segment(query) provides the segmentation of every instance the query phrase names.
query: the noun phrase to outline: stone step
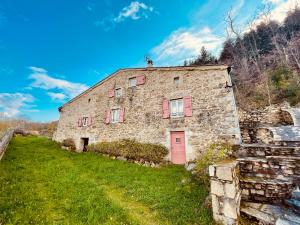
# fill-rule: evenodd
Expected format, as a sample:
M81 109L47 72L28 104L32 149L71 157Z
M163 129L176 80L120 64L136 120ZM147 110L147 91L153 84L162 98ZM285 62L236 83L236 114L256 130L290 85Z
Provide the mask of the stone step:
M300 225L300 223L298 223L294 221L289 220L284 218L278 218L276 221L275 225Z
M300 225L300 217L296 214L294 213L283 205L278 205L266 204L250 202L242 202L241 207L241 212L246 214L257 219L263 224L267 224L286 225Z
M292 198L295 199L300 200L300 191L294 191L292 194Z
M236 153L235 155L238 157L259 157L283 155L284 156L300 156L300 147L277 146L272 145L260 144L242 144L239 149Z
M282 179L286 177L293 177L295 181L299 178L300 174L300 157L296 156L269 156L265 157L252 157L238 158L237 161L239 162L240 172L241 176L246 176L263 177L271 179Z
M296 199L290 198L292 199L285 200L285 203L295 212L299 214L300 214L300 201Z
M244 177L240 179L240 187L242 191L242 198L243 200L256 202L281 203L286 199L290 199L295 185L294 184L292 179L270 179L254 177Z

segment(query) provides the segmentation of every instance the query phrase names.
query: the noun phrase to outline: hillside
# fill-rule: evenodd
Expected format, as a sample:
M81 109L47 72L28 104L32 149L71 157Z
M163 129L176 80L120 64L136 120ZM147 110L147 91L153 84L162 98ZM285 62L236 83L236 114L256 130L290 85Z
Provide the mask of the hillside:
M217 63L229 64L233 68L231 73L233 80L235 93L239 107L246 108L257 108L266 106L272 104L287 101L292 105L299 104L300 100L300 8L297 7L289 12L282 24L276 23L266 11L259 14L265 18L262 23L255 25L249 25L247 32L242 32L235 26L235 22L230 13L225 17L228 24L229 34L227 39L224 43L220 56L218 59L203 48L200 55L194 60L184 64L195 65L199 65Z

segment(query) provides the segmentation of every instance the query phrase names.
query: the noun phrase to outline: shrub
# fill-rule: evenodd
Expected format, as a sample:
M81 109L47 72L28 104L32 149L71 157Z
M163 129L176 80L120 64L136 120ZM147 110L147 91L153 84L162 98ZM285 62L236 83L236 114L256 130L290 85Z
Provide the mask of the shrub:
M27 136L30 134L22 129L18 128L14 130L14 134L16 135Z
M196 163L195 173L195 177L200 183L204 184L207 189L209 188L209 181L208 168L209 166L226 159L227 158L229 158L233 151L233 146L227 143L212 143L207 149L197 160Z
M164 157L166 156L168 152L167 148L159 144L141 143L131 139L123 139L119 141L107 142L102 142L95 144L90 145L87 147L88 151L96 152L104 154L108 154L112 156L120 156L124 157L128 159L136 160L141 161L139 160L149 161L156 162L154 163L162 162Z
M76 146L74 140L71 138L66 138L68 139L64 139L62 143L62 146L68 147L71 149L69 150L75 151L76 150Z

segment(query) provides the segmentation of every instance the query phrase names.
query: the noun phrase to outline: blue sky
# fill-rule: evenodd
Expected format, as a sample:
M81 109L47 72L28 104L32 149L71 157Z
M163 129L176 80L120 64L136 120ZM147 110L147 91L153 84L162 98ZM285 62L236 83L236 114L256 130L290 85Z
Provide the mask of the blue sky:
M57 120L59 115L57 109L62 104L94 84L119 68L145 66L144 56L148 55L154 60L154 64L162 66L182 65L184 59L195 57L203 46L218 55L222 43L226 37L224 15L231 8L241 27L253 18L259 8L266 3L270 4L274 14L274 18L282 20L287 4L298 0L225 0L140 0L136 1L114 0L42 0L0 0L0 115L11 118L24 117L34 121L46 121Z

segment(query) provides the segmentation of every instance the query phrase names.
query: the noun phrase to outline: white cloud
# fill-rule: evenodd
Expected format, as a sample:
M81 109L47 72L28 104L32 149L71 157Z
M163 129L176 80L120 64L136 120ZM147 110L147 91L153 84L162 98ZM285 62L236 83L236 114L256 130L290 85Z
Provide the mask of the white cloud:
M34 97L33 96L29 94L19 93L0 93L0 109L1 115L8 118L12 118L16 117L20 115L22 111L28 111L28 110L32 111L32 110L36 111L35 109L31 109L29 108L33 106L27 103L29 103L35 102L34 101Z
M266 4L271 4L269 3L274 4L279 4L279 3L283 1L281 0L263 0L263 3Z
M182 64L185 59L192 58L199 55L200 51L203 46L208 50L216 53L221 46L223 41L223 38L217 36L213 33L209 27L205 27L201 29L197 29L196 27L193 27L189 29L183 28L179 29L170 34L161 44L152 49L151 53L155 58L155 62L159 64L170 65L175 65Z
M147 12L152 12L154 7L148 6L142 2L134 1L130 3L130 5L125 7L120 11L118 16L113 19L113 21L118 23L123 21L127 18L132 18L130 19L136 20L140 19L142 17L148 17Z
M57 101L62 101L66 99L67 97L66 95L62 93L48 92L47 93L51 98L52 100Z
M55 92L48 92L48 95L53 99L58 99L62 100L63 94L67 100L74 97L86 90L89 87L84 84L69 82L69 81L62 79L54 78L48 75L48 71L42 68L34 67L32 66L28 68L31 69L32 73L30 74L29 78L35 80L31 83L30 87L35 88L40 88L46 90L50 90L57 91Z

